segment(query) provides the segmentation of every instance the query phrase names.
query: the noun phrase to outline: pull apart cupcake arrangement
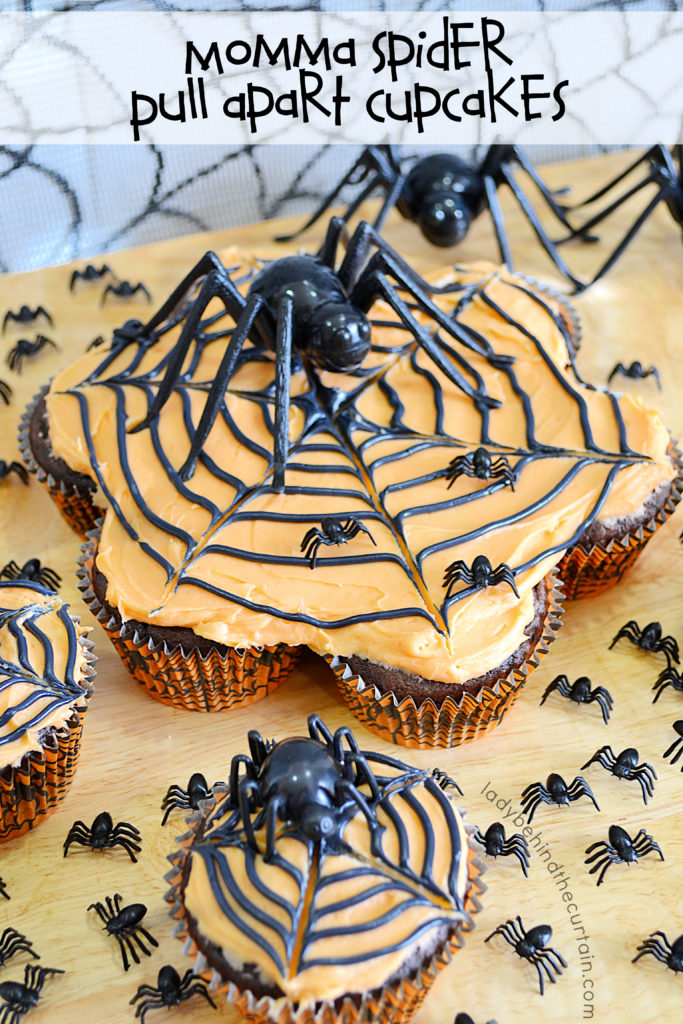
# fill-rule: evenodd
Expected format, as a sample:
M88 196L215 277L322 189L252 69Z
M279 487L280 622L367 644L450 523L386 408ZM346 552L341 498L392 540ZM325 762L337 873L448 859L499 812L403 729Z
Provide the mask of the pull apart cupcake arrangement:
M673 201L658 204L636 232L639 191L622 204L602 200L628 165L624 153L548 167L541 178L521 151L493 146L477 169L446 153L407 163L393 147L370 147L312 216L184 238L1 279L0 624L0 1020L11 1022L248 1021L266 1024L444 1024L673 1019L683 970L683 919L676 896L683 878L683 736L681 491L683 260ZM540 188L533 208L517 183L520 164ZM647 158L675 172L675 156L660 148Z

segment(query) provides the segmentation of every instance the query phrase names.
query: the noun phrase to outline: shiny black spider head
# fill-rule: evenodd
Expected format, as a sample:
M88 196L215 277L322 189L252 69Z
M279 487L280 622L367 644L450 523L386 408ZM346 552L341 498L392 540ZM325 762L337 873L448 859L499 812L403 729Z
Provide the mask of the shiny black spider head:
M635 862L638 858L637 852L634 848L629 834L621 827L617 825L610 825L608 832L608 837L609 843L614 849L622 861L629 862Z
M526 934L524 939L519 944L519 955L526 957L531 955L547 945L552 936L552 929L549 925L541 924L529 930Z
M564 779L558 773L551 773L546 780L546 787L547 791L554 802L559 805L569 805L570 799Z
M424 237L432 244L439 247L447 247L457 245L465 238L474 216L479 213L482 203L482 186L477 170L457 156L442 153L430 155L418 161L408 173L401 198L397 205L400 212L417 222Z
M591 693L591 680L587 677L578 677L575 681L572 687L572 699L577 702L584 702Z
M322 743L310 738L295 737L278 742L267 755L261 767L258 777L262 798L265 803L278 796L281 801L280 816L282 820L297 823L306 837L315 842L331 835L337 826L337 818L335 814L335 791L342 772L335 759Z

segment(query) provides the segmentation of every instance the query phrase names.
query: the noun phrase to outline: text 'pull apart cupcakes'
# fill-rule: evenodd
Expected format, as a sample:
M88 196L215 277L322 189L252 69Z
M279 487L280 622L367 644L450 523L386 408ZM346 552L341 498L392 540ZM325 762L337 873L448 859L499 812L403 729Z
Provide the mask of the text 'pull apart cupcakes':
M418 746L451 745L473 737L499 722L552 640L559 624L557 564L573 597L616 582L681 496L678 456L657 414L634 399L582 384L572 365L575 321L565 303L511 273L485 265L449 271L431 297L400 316L380 300L369 309L372 344L356 366L332 369L316 355L297 352L277 370L272 349L288 320L260 303L265 269L231 251L224 271L213 256L192 272L150 322L116 331L108 350L91 351L53 381L45 402L51 452L97 485L95 507L107 509L101 529L85 553L87 597L134 676L159 699L193 708L232 707L264 695L285 678L302 644L328 659L351 710L370 728L395 742ZM296 257L303 277L330 271L314 257ZM278 395L289 394L289 417L278 427ZM314 344L301 326L298 340Z
M439 971L449 962L479 905L481 866L470 849L462 817L450 798L456 784L441 772L418 769L384 755L360 750L350 730L341 727L333 736L317 716L310 716L308 736L265 742L256 730L249 733L250 757L238 754L232 761L229 790L217 795L189 820L190 829L172 860L168 900L179 923L176 933L198 958L194 969L221 990L251 1022L315 1024L405 1024L417 1011Z
M0 581L0 841L11 839L35 827L59 804L66 794L77 767L83 721L90 696L95 657L85 631L56 594L36 583Z

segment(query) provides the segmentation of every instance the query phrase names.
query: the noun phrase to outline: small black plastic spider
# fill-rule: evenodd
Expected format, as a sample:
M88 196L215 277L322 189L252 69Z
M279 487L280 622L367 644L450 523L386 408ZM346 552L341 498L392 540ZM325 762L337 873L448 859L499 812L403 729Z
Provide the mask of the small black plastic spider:
M0 399L2 399L6 405L10 404L11 397L13 393L13 389L11 387L8 383L1 379L0 380Z
M12 927L5 928L0 937L0 966L4 966L12 957L21 952L25 952L36 959L40 959L39 955L33 950L31 941L27 939L24 935Z
M587 857L585 861L586 865L592 864L588 874L600 872L597 882L598 886L602 883L607 870L612 863L623 862L629 864L650 852L655 852L659 854L662 861L665 859L660 848L651 835L641 828L633 840L624 829L617 825L610 825L608 832L608 842L599 841L590 845L585 851Z
M27 964L25 969L23 982L7 981L0 983L0 997L3 1003L0 1009L0 1024L19 1024L22 1017L38 1003L44 983L48 976L58 974L64 974L63 970L46 968L36 965Z
M533 783L526 787L521 796L522 812L529 815L527 824L531 824L535 812L541 802L550 804L567 805L585 795L589 797L598 811L600 809L590 788L583 778L578 775L568 787L559 774L551 773L547 778L545 786L539 782Z
M298 352L319 368L335 372L349 372L360 366L371 348L371 328L366 314L377 299L385 299L405 328L451 382L470 397L477 409L499 407L500 401L487 394L481 382L472 384L441 346L440 340L415 317L414 310L422 312L469 350L482 354L497 365L508 365L511 358L494 354L489 343L434 305L428 294L435 289L417 275L368 223L361 222L351 236L339 269L334 269L339 242L346 229L342 219L332 217L320 253L281 257L266 264L251 280L246 297L242 295L214 252L204 256L140 332L141 337L153 338L155 329L177 310L201 281L196 296L186 310L183 328L169 358L166 373L146 416L130 432L147 428L165 404L178 380L208 304L218 297L236 323L208 396L187 459L179 471L182 480L190 479L217 414L247 337L275 351L274 461L271 488L275 493L283 493L288 441L291 359Z
M0 460L0 480L7 477L10 473L14 472L26 486L29 482L29 477L27 469L23 464L16 461L9 462L9 463L4 460Z
M678 761L683 754L683 720L678 720L671 724L678 736L667 749L662 756L667 758L673 755L670 762L673 766ZM683 772L683 765L681 769Z
M510 919L497 927L485 940L485 943L499 933L514 949L517 955L533 964L536 968L539 980L540 994L544 995L544 980L541 966L549 979L553 984L557 980L553 973L560 975L567 964L563 957L555 950L547 946L552 936L552 928L548 925L539 925L526 932L521 918L518 914L514 920Z
M158 973L157 982L157 988L147 984L140 985L136 993L130 1001L130 1005L135 1004L138 1000L142 1000L136 1008L135 1015L144 1024L146 1013L153 1009L176 1006L197 994L203 996L213 1008L217 1008L206 988L206 982L194 973L192 968L188 968L182 979L174 967L168 964L161 967Z
M205 776L200 773L193 773L188 781L187 790L173 783L168 789L162 801L161 808L165 812L162 819L161 826L165 825L172 810L177 809L188 809L197 810L201 801L208 799L213 795L213 789L208 786Z
M587 677L578 677L572 685L565 674L560 674L552 681L546 689L540 702L542 706L546 699L553 691L557 691L561 696L577 704L590 703L597 701L600 707L605 725L608 722L613 705L613 699L607 689L601 685L591 690L591 680Z
M32 309L27 305L22 305L17 314L10 309L6 313L3 322L3 335L9 322L14 322L18 324L23 325L33 322L41 316L45 318L50 325L55 326L51 316L43 306L39 306Z
M475 1024L472 1018L466 1013L462 1012L456 1014L453 1024ZM489 1020L486 1024L497 1024L496 1020Z
M109 283L104 289L101 300L101 305L104 305L107 297L110 294L120 298L126 299L134 297L137 293L141 292L147 300L151 302L151 296L149 291L142 281L133 286L129 281L125 280L115 283Z
M683 971L683 935L679 936L671 946L666 935L663 931L657 930L650 934L637 948L639 954L631 961L634 963L645 955L652 955L675 973Z
M457 581L462 580L474 589L482 589L502 583L507 583L519 599L519 594L515 583L514 572L506 563L502 563L494 569L486 556L478 554L473 561L471 568L461 559L456 560L445 569L443 585L446 589L446 600L450 599L453 594L453 586Z
M609 386L613 377L617 374L636 380L642 379L653 375L661 392L662 388L660 377L657 368L653 366L646 370L639 361L634 361L629 366L625 366L622 362L617 363L610 373L607 382Z
M140 923L147 911L146 905L140 903L132 904L121 908L122 896L117 893L112 897L105 897L107 908L99 901L88 906L87 911L94 909L105 925L105 930L117 940L122 956L124 971L128 970L130 966L126 950L126 946L135 964L141 961L132 940L135 941L144 955L151 956L152 951L147 948L142 940L141 936L156 948L159 944L154 938Z
M9 580L24 580L36 582L53 590L58 590L61 583L61 577L57 572L46 566L42 567L39 559L31 558L20 567L12 559L0 572L0 579L5 578Z
M133 862L137 862L134 852L141 852L139 842L141 838L139 830L134 826L126 822L119 823L114 826L112 818L108 812L104 811L96 816L90 828L82 821L78 820L71 826L64 843L64 854L65 858L72 842L99 851L117 846L123 847Z
M376 544L368 528L354 516L349 516L344 522L338 517L323 517L320 522L320 528L312 527L306 533L301 543L301 549L305 558L309 560L311 569L315 568L319 549L321 545L327 546L344 544L362 531L368 536L374 545Z
M505 486L509 485L514 490L515 474L504 455L492 461L490 452L485 447L479 447L472 452L452 458L444 474L448 482L448 489L461 474L483 480L502 478Z
M596 751L592 756L580 769L583 770L593 763L597 762L619 779L624 779L628 781L637 780L640 786L644 803L648 803L648 797L653 795L654 789L654 782L658 777L656 772L650 764L646 762L638 764L638 751L634 748L625 748L616 758L610 745L605 745Z
M610 651L621 638L625 638L642 650L651 653L665 653L669 667L672 661L678 664L680 660L677 641L671 636L662 636L662 628L660 623L656 621L649 623L641 630L636 620L630 620L621 627L609 646Z
M83 270L74 270L70 276L69 290L73 292L77 281L83 281L89 283L98 281L108 274L113 277L117 276L108 265L104 264L97 269L93 264L87 264Z
M13 348L9 351L6 361L10 369L20 373L24 358L31 357L37 354L47 345L51 345L53 348L58 349L57 345L53 340L42 334L37 334L33 342L25 338L20 339Z
M656 693L652 703L656 703L664 689L670 686L675 690L679 692L683 692L683 672L679 674L673 666L669 666L661 673L655 683L653 689Z
M504 827L501 822L494 822L488 828L484 835L479 828L472 836L478 842L483 845L487 854L493 857L515 855L519 861L525 876L528 877L528 869L530 861L528 842L521 833L514 833L510 838L506 839Z
M417 223L423 235L431 244L441 247L455 246L464 239L472 222L485 208L489 210L503 263L512 268L512 256L497 192L502 185L508 186L531 225L542 247L560 272L578 289L582 285L572 274L542 224L532 205L511 171L512 166L522 167L557 220L575 236L564 211L522 150L515 145L494 145L489 147L480 165L474 165L451 153L432 154L418 159L408 171L403 169L407 161L401 159L394 145L367 146L350 169L297 232L277 239L282 242L294 240L327 212L345 186L363 186L342 215L346 223L374 190L381 189L385 192L385 200L374 222L374 229L380 231L389 212L394 206L405 219ZM581 235L588 242L590 236Z
M5 899L10 900L10 896L6 889L6 884L0 876L0 896L4 897Z

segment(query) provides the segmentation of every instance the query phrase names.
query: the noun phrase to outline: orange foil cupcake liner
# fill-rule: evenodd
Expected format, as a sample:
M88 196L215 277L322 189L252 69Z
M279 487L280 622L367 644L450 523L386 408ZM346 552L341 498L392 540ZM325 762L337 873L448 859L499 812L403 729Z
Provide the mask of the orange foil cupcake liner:
M373 684L368 684L339 657L324 656L336 677L341 694L353 713L370 731L395 744L419 748L452 747L472 740L498 725L517 698L527 678L547 652L561 625L563 586L556 568L546 578L549 601L539 640L529 657L520 665L491 685L484 685L477 694L465 693L457 700L448 695L439 705L429 697L418 705L411 696L399 700L391 691L383 693Z
M45 486L59 511L70 527L84 539L102 515L102 510L93 504L91 490L81 489L76 485L59 481L36 460L30 441L30 427L36 408L49 389L49 385L45 385L34 397L21 417L18 438L21 456L29 471L35 474L39 482Z
M468 868L470 884L465 902L466 920L454 928L451 936L435 954L426 960L409 976L394 983L360 994L351 995L329 1002L310 1004L295 1004L285 998L259 997L247 989L240 989L234 982L224 980L204 956L190 933L181 893L183 871L187 850L194 838L196 825L215 805L216 797L200 804L200 810L185 820L191 829L178 839L182 848L168 857L174 868L165 876L171 887L164 898L171 906L170 915L177 923L172 934L184 942L183 952L195 959L194 972L204 978L213 995L222 995L252 1024L407 1024L420 1009L439 973L450 963L458 949L464 945L464 934L473 929L472 915L481 909L480 897L487 889L481 877L486 868L473 847L471 837L475 827L465 823L469 846Z
M645 546L658 528L666 522L680 501L683 490L683 456L674 441L669 451L676 470L669 495L662 509L646 523L622 537L610 540L605 546L596 543L587 551L579 544L566 553L559 565L559 569L566 600L594 596L618 583L639 556Z
M301 649L283 644L262 647L230 648L224 654L216 648L205 655L196 650L186 651L182 645L156 641L149 635L143 623L136 623L134 627L103 606L95 594L92 585L93 569L100 531L99 527L88 534L88 539L82 548L77 575L83 599L108 635L129 672L145 691L158 700L175 708L196 711L222 711L245 706L264 698L285 682L299 659Z
M8 765L0 770L0 843L22 835L38 826L64 799L72 782L78 764L83 723L91 691L90 684L94 676L95 657L92 652L93 642L82 636L80 642L85 655L84 683L87 687L84 704L75 707L74 712L64 725L57 729L50 729L42 742L42 750L29 752L15 765Z

